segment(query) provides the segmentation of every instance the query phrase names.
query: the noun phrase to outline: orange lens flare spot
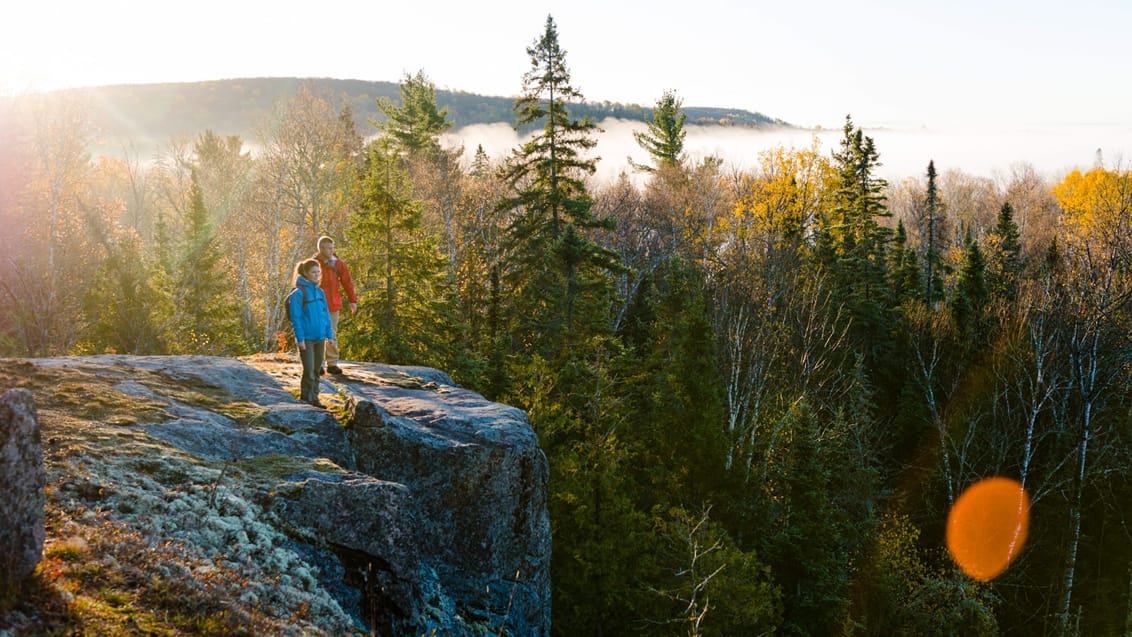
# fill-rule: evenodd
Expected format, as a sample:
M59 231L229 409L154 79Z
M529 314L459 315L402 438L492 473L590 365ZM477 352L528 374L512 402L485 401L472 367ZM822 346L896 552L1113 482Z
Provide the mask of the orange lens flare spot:
M959 497L949 514L946 537L948 548L954 560L967 575L979 581L988 581L1000 575L1020 552L1025 543L1028 530L1030 501L1021 483L1008 478L996 477L983 480L971 486Z

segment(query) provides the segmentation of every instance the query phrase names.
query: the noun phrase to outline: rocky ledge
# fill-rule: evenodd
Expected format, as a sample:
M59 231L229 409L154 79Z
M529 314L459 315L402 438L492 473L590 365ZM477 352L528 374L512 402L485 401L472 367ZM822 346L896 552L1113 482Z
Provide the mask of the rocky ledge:
M152 578L181 577L195 594L222 583L254 617L227 619L260 630L306 634L480 634L549 635L550 623L550 528L546 505L548 468L525 414L457 386L444 372L426 368L343 362L344 376L323 377L321 392L327 411L297 401L299 368L293 357L259 356L246 358L105 356L7 360L0 380L31 389L39 406L47 477L48 528L45 555L68 555L55 545L74 544L94 522L117 529L143 551L154 552ZM176 546L180 561L157 559L173 551Z

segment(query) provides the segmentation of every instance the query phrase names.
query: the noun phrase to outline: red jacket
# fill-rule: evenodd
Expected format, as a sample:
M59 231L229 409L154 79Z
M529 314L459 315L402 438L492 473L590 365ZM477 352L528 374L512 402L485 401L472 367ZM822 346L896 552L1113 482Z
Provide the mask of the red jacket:
M320 286L326 295L328 310L332 312L337 312L341 310L343 303L339 288L344 288L348 302L357 304L357 296L347 266L344 261L335 254L335 260L333 268L319 254L313 256L319 261L321 270Z

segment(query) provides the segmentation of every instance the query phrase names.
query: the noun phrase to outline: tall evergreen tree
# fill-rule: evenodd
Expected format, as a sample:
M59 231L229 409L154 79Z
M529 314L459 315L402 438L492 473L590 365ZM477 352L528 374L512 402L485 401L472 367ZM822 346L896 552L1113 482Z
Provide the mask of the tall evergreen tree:
M602 296L607 286L594 269L616 269L619 265L616 254L599 246L590 236L596 228L610 227L606 221L595 218L584 178L596 170L596 160L584 154L595 146L597 127L588 119L577 120L570 117L567 103L583 97L570 83L570 76L553 18L548 16L543 34L527 50L532 66L523 78L523 93L516 101L517 127L542 124L542 130L513 152L502 172L513 194L500 202L500 210L510 215L507 273L508 283L514 294L516 329L512 331L522 346L551 353L566 335L582 336L586 332L574 323L587 319L603 319L601 310L578 305L588 288Z
M953 291L950 306L953 317L959 329L965 333L976 336L980 334L981 320L985 313L989 294L986 282L986 265L985 258L978 242L968 234L965 243L963 264Z
M922 287L920 278L921 274L915 250L907 245L907 234L903 221L899 221L891 248L889 252L889 268L895 300L897 304L912 300L920 300Z
M106 251L106 258L95 275L91 276L83 300L87 327L82 349L94 353L109 351L125 354L159 354L165 352L163 323L169 315L168 278L151 255L145 252L135 229L129 228L111 231L93 215L86 215L87 229Z
M637 446L638 459L634 466L645 492L662 499L644 503L645 510L657 505L670 506L709 501L719 487L729 443L725 438L721 369L707 307L703 275L677 259L657 271L637 292L620 334L633 349L625 358L625 392L630 405L629 418L621 437ZM678 500L668 500L667 496L679 493Z
M923 243L924 291L924 300L927 305L931 306L943 298L942 271L941 259L938 248L944 234L943 230L942 215L943 207L939 197L936 182L937 173L932 159L929 163L927 170L927 186L924 211L925 239Z
M987 284L991 293L1008 301L1016 300L1019 282L1023 268L1021 240L1018 227L1013 218L1013 208L1009 202L1004 202L1000 209L996 225L989 233L989 248L987 258Z
M890 215L885 204L886 181L875 174L881 163L873 139L867 136L847 117L839 150L832 154L838 172L836 203L819 221L816 250L819 263L831 273L836 300L848 310L854 344L863 354L870 369L878 364L878 359L887 348L892 319L887 270L887 251L891 238L891 230L879 224L879 219Z
M770 524L762 533L760 554L769 563L777 581L784 589L784 621L780 631L786 635L831 635L836 614L845 602L849 583L850 545L846 537L846 512L835 499L838 462L833 456L845 439L833 437L828 441L822 440L821 423L809 404L802 400L783 416L784 442L774 452L767 488L775 496L767 499L765 521Z
M687 132L684 128L686 114L681 110L682 100L677 97L674 91L666 90L654 107L651 118L646 119L648 126L645 132L635 131L634 138L641 147L648 152L657 168L633 163L634 167L640 170L651 172L660 167L679 165L683 160L683 148Z
M178 351L186 353L229 354L242 352L246 347L241 342L242 331L239 320L239 308L235 299L233 281L221 258L219 244L213 235L197 172L193 170L191 174L189 206L184 251L177 267L174 284L174 319L172 336Z
M399 85L400 97L400 106L395 105L389 98L378 98L378 107L386 117L385 121L376 124L380 130L394 139L398 145L412 155L439 151L439 136L453 126L453 122L448 119L448 107L438 108L435 84L421 70L414 75L406 74Z
M253 161L250 153L244 151L244 141L237 135L222 137L207 129L198 136L193 146L196 168L205 203L215 227L224 229L216 235L226 267L231 270L236 282L244 339L250 342L257 337L258 328L255 324L252 305L252 286L250 270L255 260L254 252L250 250L247 233L240 231L245 220L246 200L252 185Z
M348 356L362 360L380 360L398 364L424 364L452 370L454 376L462 376L457 348L460 332L455 322L444 282L444 259L438 248L436 238L421 229L421 203L411 198L411 187L393 139L385 136L370 145L347 236L356 255L350 264L357 280L370 282L366 304L360 307L357 317L344 327L352 331L345 340Z
M386 121L378 125L392 147L398 150L398 159L406 169L411 198L417 201L421 210L420 220L424 233L442 233L441 249L447 259L447 271L449 294L459 296L461 289L457 282L463 248L460 244L461 216L457 210L463 184L463 173L459 159L463 152L462 148L450 149L441 147L440 136L454 124L448 118L448 108L438 108L435 85L420 71L414 76L406 75L400 84L401 106L395 106L386 98L379 99L379 106L387 117Z
M459 236L455 293L458 319L463 329L467 344L465 351L484 361L490 357L495 357L480 371L490 371L489 375L481 378L477 389L492 397L499 397L507 385L506 360L509 352L498 343L510 335L501 325L503 304L501 281L502 246L507 224L506 216L496 205L505 190L492 162L482 147L478 146L468 175L461 180L458 207L461 213L458 225Z
M472 177L479 178L486 177L490 171L491 162L486 152L483 148L482 144L477 144L476 150L473 159L469 173Z

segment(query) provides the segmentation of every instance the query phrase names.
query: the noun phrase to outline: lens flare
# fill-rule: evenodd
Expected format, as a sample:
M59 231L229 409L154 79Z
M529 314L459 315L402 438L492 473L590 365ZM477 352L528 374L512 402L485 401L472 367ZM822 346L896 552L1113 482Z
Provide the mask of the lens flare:
M971 577L980 581L988 581L1000 575L1017 556L1025 544L1028 530L1030 501L1021 483L1008 478L995 477L983 480L971 486L959 497L949 514L946 537L949 551L960 568Z

